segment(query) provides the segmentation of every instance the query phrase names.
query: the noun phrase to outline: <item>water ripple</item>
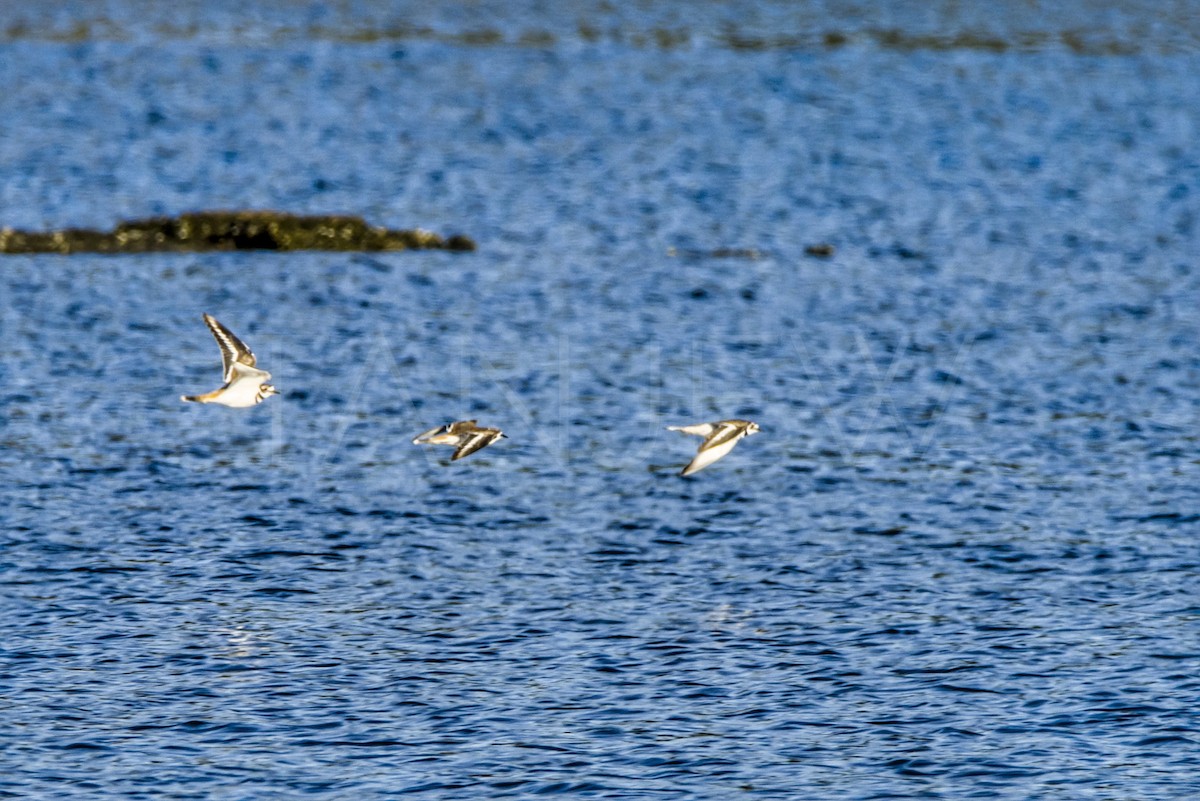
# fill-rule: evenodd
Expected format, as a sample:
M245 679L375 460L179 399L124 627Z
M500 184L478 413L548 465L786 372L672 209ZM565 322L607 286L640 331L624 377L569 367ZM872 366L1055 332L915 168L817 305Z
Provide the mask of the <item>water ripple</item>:
M1200 685L1196 459L1197 300L1194 133L1198 129L1193 59L1153 47L1119 57L1081 57L1072 46L997 49L858 44L749 46L738 30L779 31L761 3L741 29L722 29L709 8L695 24L725 34L662 47L620 38L667 11L613 10L623 23L594 38L573 22L539 45L399 35L313 48L289 35L245 45L225 22L184 37L57 41L0 28L6 49L0 149L8 226L110 226L115 219L219 205L363 211L392 225L469 231L481 245L469 258L430 254L163 255L132 259L7 257L0 279L0 572L7 590L0 647L0 796L68 798L429 798L563 796L611 798L1192 798ZM250 411L184 406L179 392L214 381L217 355L198 318L217 312L252 343L285 395ZM690 480L676 475L697 447L664 426L751 415L765 431ZM501 425L511 438L459 462L408 443L428 427L468 415ZM419 12L460 33L478 16L449 5ZM327 24L314 6L296 30Z

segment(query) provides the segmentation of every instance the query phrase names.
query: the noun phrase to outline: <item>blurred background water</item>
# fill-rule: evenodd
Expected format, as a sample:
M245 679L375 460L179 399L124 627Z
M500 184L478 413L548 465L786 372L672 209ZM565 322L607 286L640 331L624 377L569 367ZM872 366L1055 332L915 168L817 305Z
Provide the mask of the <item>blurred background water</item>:
M114 3L5 6L0 26L0 226L108 228L124 218L219 207L362 214L373 223L469 234L476 253L6 256L0 263L0 616L0 796L23 798L503 798L543 794L603 798L1194 798L1199 791L1200 631L1196 433L1200 368L1198 21L1191 4L451 3ZM199 316L209 311L249 342L284 394L250 411L182 405L177 395L217 387L220 357ZM692 479L676 475L699 444L663 427L734 416L756 419L765 431ZM446 451L412 447L415 433L464 416L504 428L510 438L451 466Z

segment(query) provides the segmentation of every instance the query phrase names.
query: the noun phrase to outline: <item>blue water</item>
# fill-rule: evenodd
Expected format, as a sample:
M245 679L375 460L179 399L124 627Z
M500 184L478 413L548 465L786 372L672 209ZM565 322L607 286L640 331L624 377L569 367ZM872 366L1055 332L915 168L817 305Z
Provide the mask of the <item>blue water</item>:
M243 207L363 214L374 223L472 235L478 253L4 257L0 264L0 623L0 798L335 799L565 797L696 799L1190 799L1200 794L1200 504L1197 424L1200 420L1199 60L1166 18L1117 53L1086 54L1055 43L1020 49L889 47L859 36L844 44L731 45L722 15L770 31L778 6L729 6L687 23L686 7L562 12L543 28L445 4L428 29L367 36L317 6L240 26L232 5L212 9L213 30L141 16L136 4L110 3L116 22L72 28L76 6L29 28L0 27L0 223L16 227L109 226L128 216ZM177 396L216 387L220 357L199 316L209 311L249 342L284 394L248 411L182 404ZM765 430L689 480L676 475L699 443L663 427L739 415ZM502 427L511 437L460 462L409 442L420 431L465 416ZM682 44L654 32L684 29Z

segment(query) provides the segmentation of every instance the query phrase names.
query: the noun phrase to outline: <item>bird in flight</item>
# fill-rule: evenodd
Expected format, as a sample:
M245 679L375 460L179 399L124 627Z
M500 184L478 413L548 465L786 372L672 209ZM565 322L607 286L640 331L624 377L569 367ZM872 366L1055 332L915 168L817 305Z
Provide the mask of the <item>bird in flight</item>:
M217 342L222 354L224 385L215 390L204 394L180 396L183 401L202 403L214 403L235 408L249 407L260 403L269 396L279 394L275 387L268 383L271 373L257 368L256 358L251 350L228 329L206 312L203 318Z
M451 458L452 461L463 458L503 438L507 438L500 429L476 426L476 420L454 422L435 428L421 434L412 440L414 445L437 444L454 446L456 450Z
M754 422L738 419L730 419L711 423L704 423L685 426L667 426L668 430L679 431L686 434L705 437L692 461L681 471L681 476L687 476L712 464L727 455L740 439L760 432L760 427Z

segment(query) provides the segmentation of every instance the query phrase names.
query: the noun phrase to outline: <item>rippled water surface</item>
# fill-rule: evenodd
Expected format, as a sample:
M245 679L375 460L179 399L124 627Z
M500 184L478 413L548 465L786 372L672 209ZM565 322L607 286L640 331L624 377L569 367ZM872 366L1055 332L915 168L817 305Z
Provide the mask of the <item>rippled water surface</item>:
M84 25L85 7L0 26L0 224L29 228L112 225L123 218L215 207L358 213L379 224L472 235L477 253L4 257L0 264L0 621L0 797L89 799L498 798L544 794L604 798L1195 798L1200 791L1200 495L1198 491L1200 62L1169 17L1125 36L1126 48L1081 49L1053 30L1030 46L1021 17L1008 28L1012 48L918 37L897 48L865 22L825 41L774 5L711 6L688 28L686 6L557 13L543 25L450 5L401 29L402 3L361 30L317 5L242 24L229 3L167 24L118 3ZM217 387L220 357L199 316L209 311L249 342L284 394L250 410L181 404L177 396ZM663 427L739 415L764 429L695 477L677 476L699 443ZM409 441L430 426L471 416L511 437L460 462ZM1115 12L1069 24L1102 43L1126 30ZM912 37L939 24L913 10Z

